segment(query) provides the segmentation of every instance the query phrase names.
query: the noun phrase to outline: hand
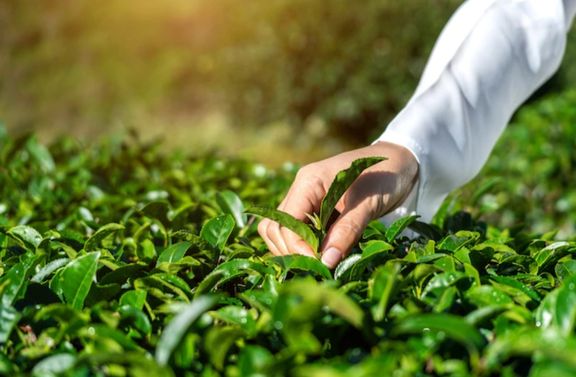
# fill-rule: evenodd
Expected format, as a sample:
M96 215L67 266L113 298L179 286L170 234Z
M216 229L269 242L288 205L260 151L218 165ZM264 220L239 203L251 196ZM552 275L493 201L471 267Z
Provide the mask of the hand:
M344 258L359 239L368 223L395 209L409 194L417 177L418 163L410 151L398 145L385 142L379 142L370 146L343 153L324 160L307 165L300 169L286 196L278 208L302 221L308 221L306 214L318 212L322 201L336 174L340 171L349 167L353 160L365 157L386 157L387 159L365 170L351 186L336 205L336 209L340 214L328 230L320 250L323 263L332 269ZM276 255L301 254L314 257L314 251L304 240L288 229L269 219L263 219L259 225L258 230L272 253Z

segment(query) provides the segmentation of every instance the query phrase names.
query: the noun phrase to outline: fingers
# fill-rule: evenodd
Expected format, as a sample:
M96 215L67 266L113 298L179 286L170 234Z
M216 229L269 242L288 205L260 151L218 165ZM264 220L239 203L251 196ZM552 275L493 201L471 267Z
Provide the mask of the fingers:
M323 243L322 261L328 268L335 268L341 260L345 257L360 238L365 228L372 217L373 212L368 203L364 203L346 211L339 216L328 231Z
M276 222L267 219L263 219L258 226L258 231L266 243L270 251L275 255L288 255L293 253L315 257L315 254L311 247L303 240L299 236L288 229L281 226Z
M318 211L321 201L325 194L324 183L315 173L314 169L306 167L300 170L295 180L283 201L278 208L278 209L288 213L300 221L307 221L307 215ZM311 247L295 233L273 221L265 219L259 223L258 230L271 252L275 255L286 255L294 253L315 257L315 252Z

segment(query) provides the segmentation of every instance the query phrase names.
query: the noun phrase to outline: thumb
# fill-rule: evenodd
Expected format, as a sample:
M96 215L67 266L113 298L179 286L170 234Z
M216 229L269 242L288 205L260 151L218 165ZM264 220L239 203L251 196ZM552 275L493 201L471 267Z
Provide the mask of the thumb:
M342 259L349 254L352 247L360 238L364 230L368 223L372 218L370 208L365 205L361 205L344 212L338 217L329 230L324 240L323 245L322 261L328 268L335 268Z

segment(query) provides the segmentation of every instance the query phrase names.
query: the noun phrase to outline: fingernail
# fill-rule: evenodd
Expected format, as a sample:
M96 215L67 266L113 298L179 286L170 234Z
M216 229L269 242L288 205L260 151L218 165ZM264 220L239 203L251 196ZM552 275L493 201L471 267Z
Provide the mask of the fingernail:
M334 247L329 247L323 254L321 260L325 265L331 268L334 268L340 261L342 257L342 253L338 249Z

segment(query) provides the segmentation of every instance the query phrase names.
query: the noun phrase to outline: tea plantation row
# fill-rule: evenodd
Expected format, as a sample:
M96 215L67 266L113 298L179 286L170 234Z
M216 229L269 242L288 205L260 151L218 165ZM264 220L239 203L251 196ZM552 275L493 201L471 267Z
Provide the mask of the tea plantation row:
M445 217L441 227L421 223L409 216L388 227L373 221L351 256L332 272L316 260L301 256L271 257L256 230L257 219L244 213L248 206L275 207L295 174L292 166L273 171L258 164L209 156L198 158L161 154L154 143L111 141L87 148L65 138L47 148L32 137L12 138L0 131L0 374L15 376L279 376L333 377L342 376L572 376L576 374L576 259L576 243L555 241L552 234L537 237L490 227L459 211ZM418 230L422 236L412 240L401 235L406 226Z

